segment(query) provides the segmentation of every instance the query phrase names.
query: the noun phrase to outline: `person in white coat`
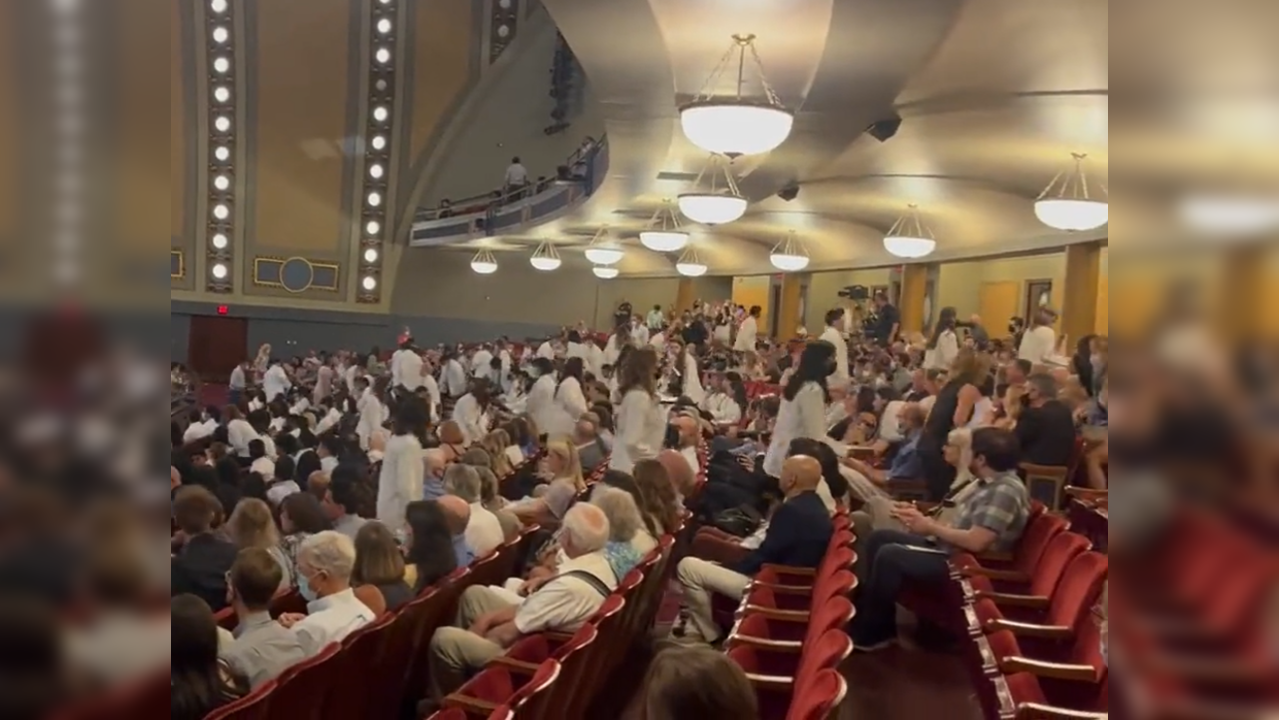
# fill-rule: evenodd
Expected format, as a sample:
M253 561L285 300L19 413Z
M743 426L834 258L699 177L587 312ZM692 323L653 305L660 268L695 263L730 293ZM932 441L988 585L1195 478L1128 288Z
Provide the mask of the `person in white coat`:
M598 380L602 380L604 376L605 357L603 349L600 345L598 340L593 338L588 338L585 342L587 352L586 365L586 369Z
M758 340L758 322L762 314L762 308L756 305L751 307L748 314L739 327L737 337L733 349L738 352L755 352Z
M625 324L618 326L615 331L608 339L604 351L604 360L605 364L610 365L616 368L618 365L622 348L629 344L633 344L631 338L629 325Z
M926 370L950 370L959 354L959 341L955 330L957 313L955 308L947 307L942 309L932 335L927 346L923 365Z
M540 357L534 359L530 365L530 377L534 378L533 383L526 397L525 406L526 411L538 429L539 433L546 433L548 428L554 423L555 403L554 398L557 382L551 361Z
M473 390L459 399L453 409L452 419L457 423L461 431L464 442L467 446L482 439L488 432L489 422L488 409L490 402L490 394L488 382L477 382Z
M552 412L550 414L550 425L540 426L550 439L557 439L572 436L578 421L588 411L589 407L583 389L584 364L580 357L574 357L566 360L559 374L553 396Z
M406 349L400 359L401 376L392 387L403 387L410 393L415 393L422 387L424 380L424 373L425 361L420 351L415 348Z
M282 396L287 398L292 387L292 383L282 363L277 359L271 359L270 365L263 378L263 387L268 403L273 402L278 398Z
M731 373L714 373L710 375L710 391L699 407L711 415L713 424L720 426L737 425L741 420L743 413L744 388L740 388L741 383L740 374ZM741 389L741 399L736 395L737 389Z
M461 362L458 358L456 352L449 352L446 356L441 376L441 389L445 395L451 398L459 398L467 393L467 374Z
M789 379L783 391L781 404L763 467L764 472L773 477L780 477L792 441L801 438L825 441L827 430L827 405L830 401L827 381L834 364L835 349L829 342L815 341L808 344L802 352L796 370Z
M487 345L481 345L471 358L471 373L472 377L481 378L489 378L491 373L491 365L494 355L489 349Z
M358 421L356 431L362 449L366 451L370 448L369 442L374 433L381 428L387 419L388 411L378 394L370 385L367 377L360 377L356 382L358 395L357 404Z
M424 451L415 431L426 418L419 418L420 406L413 403L405 403L396 418L392 437L387 443L378 482L377 506L377 519L401 539L405 539L406 513L409 504L423 498L425 474Z
M553 343L553 338L548 338L538 346L536 357L554 361L556 353Z
M696 404L700 405L706 398L706 392L702 384L700 374L700 367L697 355L696 346L679 342L680 349L678 353L678 366L682 381L682 396L691 400Z
M843 308L834 308L825 314L825 329L818 338L833 345L835 349L835 370L829 380L832 387L847 387L851 379L850 373L848 344L844 334L847 314Z
M663 447L667 426L664 411L658 400L656 388L658 359L655 351L648 347L629 351L618 370L620 401L615 420L616 433L609 465L610 469L629 473L633 472L635 464L641 460L657 458Z
M569 332L564 356L566 360L574 358L580 359L585 366L589 358L589 352L580 335L576 330Z

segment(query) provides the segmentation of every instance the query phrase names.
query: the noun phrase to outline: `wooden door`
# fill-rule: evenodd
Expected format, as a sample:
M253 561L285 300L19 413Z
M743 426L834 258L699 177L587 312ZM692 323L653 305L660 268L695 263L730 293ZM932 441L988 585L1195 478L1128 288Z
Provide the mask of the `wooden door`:
M210 316L192 316L190 328L188 351L188 365L206 382L225 382L236 365L248 358L248 330L247 319L241 318Z
M1020 302L1020 283L1013 281L985 282L979 287L979 313L988 332L992 338L1006 337L1008 333L1007 329L1012 317L1017 315Z

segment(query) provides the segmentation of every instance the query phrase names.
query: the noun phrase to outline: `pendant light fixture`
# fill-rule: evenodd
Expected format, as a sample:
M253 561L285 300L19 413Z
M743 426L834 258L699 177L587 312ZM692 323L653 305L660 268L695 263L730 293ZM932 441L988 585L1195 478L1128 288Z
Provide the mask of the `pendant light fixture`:
M802 242L797 237L795 231L790 231L785 239L776 245L770 254L770 261L775 268L785 272L796 272L804 270L810 264L810 258Z
M768 82L755 45L756 35L733 35L733 44L715 67L703 88L693 101L680 107L681 126L688 140L706 151L723 154L731 158L768 152L780 146L790 135L794 121L794 114L783 106ZM744 97L748 54L752 65L757 70L762 88L762 96ZM735 96L716 98L715 93L725 73L736 71Z
M615 267L597 265L592 268L593 274L598 278L606 280L616 278L619 274L619 270Z
M680 212L691 221L709 225L720 225L734 222L743 216L747 208L748 202L740 193L729 163L723 156L712 154L707 163L695 181L693 192L681 194L677 199ZM709 188L703 188L703 181L709 173Z
M614 243L608 232L607 226L603 226L596 234L584 252L586 259L595 265L607 266L616 264L621 261L624 256L624 252L618 245Z
M884 237L884 247L892 255L906 259L916 259L926 257L935 251L937 243L932 232L923 222L916 205L911 204L904 215L897 220Z
M688 277L699 277L705 275L708 271L708 267L701 259L694 246L690 244L678 260L676 264L676 270L680 275Z
M563 264L553 244L543 241L536 249L530 259L530 263L536 270L548 272L556 270Z
M476 274L487 275L495 273L499 267L494 256L490 250L486 249L482 249L475 255L470 264L471 268Z
M1058 174L1035 201L1035 214L1042 223L1054 229L1066 231L1090 231L1105 225L1108 221L1108 192L1104 184L1098 183L1091 189L1083 167L1087 154L1071 153L1074 160L1073 167Z
M676 252L682 250L689 243L689 234L681 229L679 220L672 208L671 200L664 200L662 205L650 220L649 229L642 231L639 235L641 243L647 248L655 252Z

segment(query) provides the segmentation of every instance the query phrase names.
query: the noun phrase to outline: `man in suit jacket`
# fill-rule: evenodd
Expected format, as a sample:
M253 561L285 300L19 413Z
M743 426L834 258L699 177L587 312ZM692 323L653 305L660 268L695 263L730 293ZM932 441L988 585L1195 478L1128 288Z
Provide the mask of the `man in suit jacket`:
M833 526L829 511L816 490L823 476L820 463L812 457L797 454L784 462L780 484L786 500L774 513L762 544L734 566L726 567L693 557L686 558L679 564L677 576L682 585L686 624L677 630L685 642L717 642L721 631L712 618L712 592L739 600L753 577L767 564L815 568L823 561L833 534Z

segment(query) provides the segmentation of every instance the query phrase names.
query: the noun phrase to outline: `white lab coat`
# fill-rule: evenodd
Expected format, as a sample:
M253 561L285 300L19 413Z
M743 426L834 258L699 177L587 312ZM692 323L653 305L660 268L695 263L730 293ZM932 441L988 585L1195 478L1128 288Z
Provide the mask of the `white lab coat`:
M588 369L597 380L603 379L603 367L606 363L603 349L598 346L594 341L586 345L586 349L588 358L587 363Z
M442 373L442 391L450 397L459 398L467 392L467 375L461 363L456 358L446 361Z
M589 408L580 384L576 378L568 377L554 390L550 426L538 426L551 438L571 436L579 419Z
M831 343L835 348L836 369L828 381L831 386L843 387L848 385L851 378L850 374L848 344L843 335L837 328L828 325L821 335L819 339Z
M536 357L544 358L550 360L555 360L555 351L553 346L549 340L542 343L537 350Z
M738 403L731 395L721 392L715 392L708 395L700 406L704 410L711 415L714 423L718 425L729 425L739 423L742 417L742 410Z
M700 379L700 369L697 359L690 353L685 353L684 357L683 388L683 395L695 403L700 405L707 396Z
M555 415L554 398L556 383L554 375L546 375L537 379L528 393L525 405L526 411L531 417L541 433L547 433L554 422Z
M396 381L396 385L402 385L410 392L415 392L423 386L423 370L425 362L421 355L411 351L406 353L400 362L401 377Z
M287 395L292 386L287 374L282 365L277 364L270 367L265 374L263 378L263 386L268 402L272 402L280 395L288 396Z
M428 374L423 376L423 385L426 389L431 403L430 418L432 423L438 423L440 419L439 414L442 403L440 389L436 379L432 376Z
M801 387L794 400L782 400L774 429L771 443L767 452L763 468L768 475L777 478L781 477L782 468L792 441L801 438L806 438L825 441L827 429L826 423L827 411L823 389L815 382L808 382Z
M249 457L248 445L252 440L259 439L259 435L248 421L241 419L233 419L227 423L228 441L238 457Z
M471 373L473 377L480 378L486 378L490 377L491 369L492 353L483 349L479 349L473 356L471 360Z
M924 365L925 369L949 369L953 364L959 352L959 347L957 335L953 330L945 330L938 337L936 346L926 351Z
M739 328L737 339L733 349L738 352L755 352L758 333L758 325L755 317L747 316Z
M663 448L667 426L664 411L658 400L641 389L631 389L621 400L616 419L616 433L609 465L610 469L631 473L637 461L656 458Z
M387 444L378 483L377 506L377 519L399 537L403 538L406 525L406 510L409 503L423 499L425 466L422 447L418 439L412 434L392 437Z
M359 438L361 449L369 450L369 440L375 431L379 429L386 420L389 413L383 404L370 390L366 390L357 403L357 410L359 417L356 432Z
M458 424L465 444L469 445L480 440L487 434L488 422L488 417L474 396L468 393L459 399L453 409L452 419Z

